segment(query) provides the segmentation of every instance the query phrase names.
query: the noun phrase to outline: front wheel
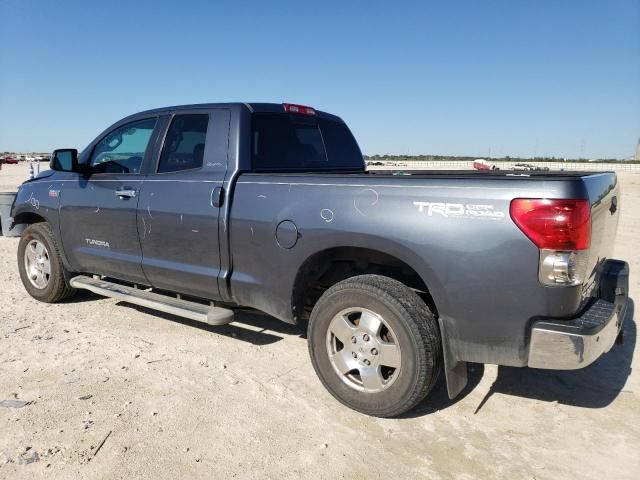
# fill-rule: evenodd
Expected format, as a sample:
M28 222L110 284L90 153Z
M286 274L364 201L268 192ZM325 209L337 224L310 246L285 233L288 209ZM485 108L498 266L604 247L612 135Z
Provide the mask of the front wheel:
M315 305L309 323L308 337L310 354L315 371L324 385L336 399L353 409L372 416L391 417L399 415L415 407L430 391L438 377L442 362L441 341L437 322L433 314L421 298L412 290L398 281L380 275L361 275L338 283L326 291Z
M36 223L26 228L21 237L18 247L18 266L21 279L25 288L34 299L44 302L53 303L63 300L76 291L67 284L64 268L56 240L50 226L46 223Z

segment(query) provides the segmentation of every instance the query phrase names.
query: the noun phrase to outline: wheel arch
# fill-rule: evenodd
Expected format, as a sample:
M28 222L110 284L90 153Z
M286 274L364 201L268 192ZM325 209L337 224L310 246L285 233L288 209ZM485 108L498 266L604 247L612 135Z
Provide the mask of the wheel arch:
M27 226L36 223L48 222L45 217L37 213L30 211L25 211L17 214L13 219L13 225L23 225L25 229Z
M295 278L291 300L291 306L294 319L298 321L307 319L311 310L324 291L339 282L351 277L367 274L379 274L399 281L418 292L437 317L439 309L438 294L434 295L434 289L439 292L439 284L425 280L425 275L412 266L417 264L394 254L388 253L381 250L358 246L337 246L318 251L308 256L298 269Z
M24 231L28 226L36 223L40 223L47 222L46 218L40 214L29 211L25 211L12 217L11 230L11 236L18 237L22 235Z

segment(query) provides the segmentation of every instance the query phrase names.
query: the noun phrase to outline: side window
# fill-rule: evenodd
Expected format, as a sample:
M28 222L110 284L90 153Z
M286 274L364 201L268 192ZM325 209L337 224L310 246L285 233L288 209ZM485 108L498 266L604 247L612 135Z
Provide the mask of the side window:
M158 173L164 173L199 168L203 166L203 161L207 128L209 116L205 114L186 114L174 116L167 133L158 167Z
M95 148L90 161L91 170L95 173L139 173L142 165L143 159L156 123L156 118L133 122L120 127L112 131L99 141Z

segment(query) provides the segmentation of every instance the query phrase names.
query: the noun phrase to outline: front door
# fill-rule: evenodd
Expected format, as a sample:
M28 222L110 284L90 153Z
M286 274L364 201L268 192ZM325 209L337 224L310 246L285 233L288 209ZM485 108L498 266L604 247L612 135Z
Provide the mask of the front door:
M146 283L141 264L141 249L138 235L136 215L141 185L143 164L150 159L150 144L158 118L154 117L135 121L116 128L104 136L95 146L89 160L87 174L76 175L61 186L61 200L60 219L63 248L72 268L77 271L108 276L134 282Z

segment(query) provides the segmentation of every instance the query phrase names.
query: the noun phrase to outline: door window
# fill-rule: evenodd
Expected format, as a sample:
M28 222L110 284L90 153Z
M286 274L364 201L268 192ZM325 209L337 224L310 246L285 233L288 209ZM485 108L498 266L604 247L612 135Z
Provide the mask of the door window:
M112 131L99 141L94 150L90 163L91 171L95 173L139 173L152 134L157 120L152 118L129 123Z
M205 147L205 142L209 117L207 114L186 114L174 116L167 133L164 144L158 167L158 173L162 173L201 168L203 164L203 160Z

